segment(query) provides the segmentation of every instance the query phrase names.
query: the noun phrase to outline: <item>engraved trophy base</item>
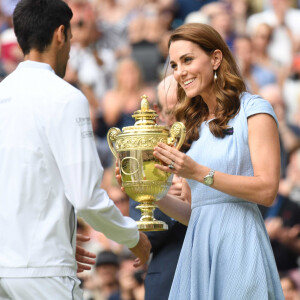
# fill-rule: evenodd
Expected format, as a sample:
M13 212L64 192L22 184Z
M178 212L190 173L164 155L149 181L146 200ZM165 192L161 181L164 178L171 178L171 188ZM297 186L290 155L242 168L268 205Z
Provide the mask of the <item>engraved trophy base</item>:
M163 231L168 230L168 226L165 222L157 220L154 219L154 220L148 222L146 221L136 221L138 229L138 230L147 232L148 231Z
M136 208L141 210L142 215L139 221L136 221L138 229L138 230L143 231L161 231L168 230L168 226L165 222L158 220L154 219L153 212L154 210L157 206L152 202L144 202L137 206Z

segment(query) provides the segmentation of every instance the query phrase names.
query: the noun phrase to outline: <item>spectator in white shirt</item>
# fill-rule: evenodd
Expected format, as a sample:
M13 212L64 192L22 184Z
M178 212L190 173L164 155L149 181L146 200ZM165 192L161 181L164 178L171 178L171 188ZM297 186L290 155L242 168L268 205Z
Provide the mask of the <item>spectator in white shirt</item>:
M294 51L299 48L300 42L299 38L300 30L300 10L291 7L291 1L287 0L270 0L271 7L262 12L256 13L250 16L247 21L247 31L251 36L259 24L264 23L269 24L273 28L273 32L268 51L272 59L279 61L283 66L291 66Z

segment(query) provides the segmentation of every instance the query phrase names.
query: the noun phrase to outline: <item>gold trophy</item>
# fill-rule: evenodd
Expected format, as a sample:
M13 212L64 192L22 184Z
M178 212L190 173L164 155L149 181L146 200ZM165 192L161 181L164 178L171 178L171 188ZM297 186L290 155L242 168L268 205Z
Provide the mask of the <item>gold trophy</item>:
M171 186L173 174L156 169L154 164L163 164L153 154L154 147L160 142L162 142L180 149L185 139L185 127L183 123L179 122L175 122L169 131L168 126L163 126L156 124L156 117L158 116L154 110L149 109L149 103L146 96L144 95L141 102L141 110L136 110L132 116L135 120L134 126L128 126L123 128L123 134L119 128L110 128L107 134L108 145L113 154L119 162L120 172L122 180L122 186L124 187L126 194L134 200L140 203L136 208L141 209L141 217L137 224L139 230L144 231L159 231L168 229L168 225L164 222L154 218L155 202L165 196Z

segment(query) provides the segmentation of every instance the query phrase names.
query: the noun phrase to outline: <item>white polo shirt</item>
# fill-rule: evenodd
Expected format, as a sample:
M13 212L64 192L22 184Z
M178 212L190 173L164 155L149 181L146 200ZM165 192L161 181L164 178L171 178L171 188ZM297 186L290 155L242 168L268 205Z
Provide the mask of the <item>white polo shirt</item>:
M131 248L137 244L139 235L135 221L123 215L100 187L103 170L97 154L89 114L88 102L81 92L56 75L51 67L47 64L29 61L21 62L17 69L0 83L0 277L27 277L72 276L76 275L76 263L74 258L76 235L76 211L95 229L102 232L108 237Z

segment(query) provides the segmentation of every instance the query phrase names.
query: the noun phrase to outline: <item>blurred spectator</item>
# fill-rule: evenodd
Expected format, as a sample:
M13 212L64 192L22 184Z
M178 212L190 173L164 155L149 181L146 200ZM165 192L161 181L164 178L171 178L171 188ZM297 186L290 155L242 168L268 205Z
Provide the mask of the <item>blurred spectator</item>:
M13 13L14 9L16 5L19 1L20 0L1 0L0 3L0 8L3 13L7 16L11 17Z
M177 103L177 83L172 75L170 75L167 77L158 84L157 91L157 101L154 107L158 115L157 123L160 124L170 126L176 121L174 113L174 110Z
M283 93L285 101L286 109L286 118L289 123L294 124L300 127L300 53L294 56L290 72L283 83Z
M142 268L135 269L133 266L133 262L135 257L130 254L126 255L120 256L120 265L119 276L120 290L110 296L109 300L144 300L145 293L144 282L146 269Z
M120 261L120 257L112 251L108 250L105 250L98 253L94 270L90 272L81 273L79 276L82 283L82 287L84 291L84 300L108 300L114 294L119 292L120 286L119 281Z
M275 60L269 55L268 50L272 37L272 32L273 30L271 26L265 23L262 23L257 25L257 26L253 31L251 37L253 48L253 63L263 68L267 69L276 74L277 81L281 86L283 82L288 69L283 67L281 63Z
M144 285L145 267L141 267L137 269L133 267L133 264L135 257L129 254L123 255L117 255L111 251L102 251L97 255L95 271L84 283L86 288L88 291L86 299L89 300L144 300Z
M96 272L99 279L99 286L101 290L102 293L106 295L110 295L114 292L119 289L118 274L120 264L118 256L111 251L103 251L98 254L96 261Z
M262 97L270 102L275 112L278 119L279 127L280 146L281 156L281 177L286 177L286 171L289 161L291 153L300 147L300 130L286 119L285 104L283 98L282 90L279 85L275 84L271 84L273 85L268 85L260 89L259 93Z
M295 48L299 48L300 24L300 10L291 7L290 0L271 0L271 7L262 12L257 13L252 15L248 18L247 26L247 30L250 35L257 26L262 23L266 23L273 27L273 34L269 49L270 56L275 60L280 62L284 65L290 66Z
M246 29L247 19L249 15L251 10L251 6L250 1L246 0L224 0L225 3L230 6L232 18L233 30L235 34L240 35L246 34Z
M17 41L13 28L8 28L3 31L2 31L0 35L1 55L1 59L4 73L9 74L13 71L14 71L17 66L23 59L23 54L17 42Z
M300 166L300 149L292 153L290 157L290 162L287 171L286 177L281 179L279 186L278 194L274 203L271 207L266 207L260 206L260 209L265 220L266 228L269 235L276 262L277 266L279 272L286 272L295 279L300 288L300 276L298 260L300 256L300 194L298 194L298 199L293 199L292 192L295 188L299 190Z
M287 171L286 181L285 189L289 196L291 200L300 204L300 149L298 148L297 150L293 152L290 156L290 160Z
M101 102L106 91L112 87L113 83L113 75L116 65L116 61L113 50L106 48L102 48L99 44L99 39L101 39L101 33L97 27L95 14L90 3L85 1L75 2L72 0L69 4L74 14L71 22L73 37L67 73L65 79L70 82L76 85L81 89L88 99L92 110L101 111Z
M158 15L160 25L164 31L172 30L172 26L175 16L175 9L173 3L174 1L172 0L168 0L170 1L161 1L161 5L159 10Z
M127 28L130 21L132 12L134 8L133 1L104 0L93 0L92 2L96 15L97 21L97 25L101 33L102 37L100 42L102 47L113 49L115 53L116 58L119 59L125 56L128 56L130 52L130 48L128 40L128 35Z
M283 275L281 275L281 284L283 291L285 299L286 300L300 300L300 293L298 289L297 288L296 284L292 278L289 275L285 274Z
M226 42L230 49L232 50L233 46L233 42L235 37L235 34L233 24L233 18L232 11L229 6L222 2L213 2L203 6L200 11L202 13L208 17L209 23L215 30L217 30Z
M141 68L143 76L145 82L156 84L160 79L161 66L165 63L166 53L166 37L171 29L172 30L175 10L172 4L174 0L163 1L165 0L157 1L153 1L149 0L144 2L138 6L138 10L130 22L128 30L128 35L131 46L132 53L132 57L137 61Z
M150 103L153 102L155 92L152 87L146 85L143 80L139 66L135 60L131 58L125 58L119 62L115 75L115 87L106 93L103 100L103 118L104 124L99 125L98 136L106 136L108 128L115 126L119 128L126 126L133 125L135 121L132 117L132 115L136 110L140 109L141 99L141 95L147 95Z
M157 82L159 78L159 72L163 57L160 51L159 44L161 36L166 32L160 23L161 19L160 19L157 11L148 9L148 11L143 11L138 14L135 18L131 20L128 30L130 46L131 46L131 56L136 60L139 65L141 69L143 78L146 83L152 84Z
M119 283L118 274L120 266L119 258L114 252L110 251L103 251L98 254L96 260L95 271L92 275L88 284L88 288L90 289L90 296L89 300L108 300L111 295L115 293L119 290Z
M133 266L133 262L135 258L131 255L125 256L120 256L121 261L119 274L120 290L112 295L108 300L144 300L145 291L144 286L145 268L140 268L136 269L131 266Z
M260 209L265 220L266 228L270 238L277 266L279 272L284 272L297 270L299 267L298 262L298 258L300 254L300 209L299 204L289 199L288 195L284 195L278 194L273 206L269 208L260 206ZM281 191L282 192L284 188L280 187ZM279 184L285 184L284 182Z
M209 24L209 17L200 10L198 10L189 13L184 20L184 23L200 23Z
M198 10L204 5L211 2L215 2L215 0L205 0L201 1L197 0L175 0L176 14L176 23L174 24L176 28L182 24L189 13L194 12Z
M162 35L159 42L158 46L163 59L159 67L158 74L159 79L161 79L168 75L172 73L172 70L169 65L168 52L168 44L169 38L172 32L170 29L169 31L165 31Z
M253 48L250 37L243 35L245 36L237 36L234 41L234 46L233 48L236 59L242 74L246 82L248 90L253 93L257 94L261 88L269 84L277 83L276 77L274 72L262 66L253 63Z

